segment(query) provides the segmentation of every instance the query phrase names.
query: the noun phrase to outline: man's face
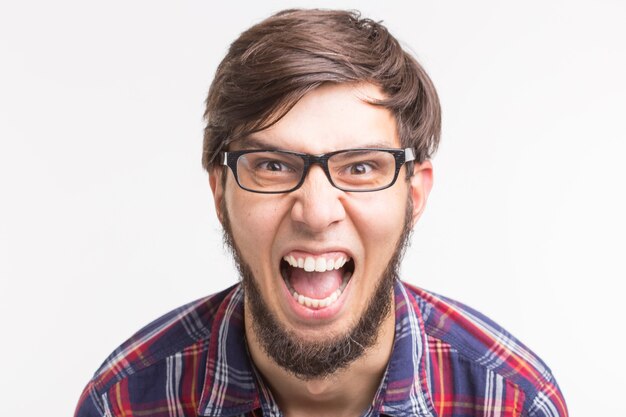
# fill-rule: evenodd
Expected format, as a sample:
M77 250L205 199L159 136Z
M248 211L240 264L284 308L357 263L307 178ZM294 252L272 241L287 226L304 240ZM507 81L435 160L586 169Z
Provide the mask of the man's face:
M220 217L228 219L228 228L240 259L253 280L263 306L285 333L305 344L319 345L350 334L375 298L387 297L387 305L392 296L389 286L384 286L386 294L381 294L381 280L390 276L389 265L407 228L419 215L430 187L430 165L426 163L418 167L416 175L407 183L404 168L393 186L382 191L355 193L345 192L332 187L320 166L312 166L302 187L290 193L268 195L249 192L239 188L230 173L223 188L215 172L211 180L218 210L226 210ZM250 137L248 141L234 142L230 150L253 148L287 150L312 154L320 154L344 149L373 147L386 148L400 148L395 119L387 109L366 103L363 99L384 99L379 89L369 84L352 85L324 85L307 94L275 125Z

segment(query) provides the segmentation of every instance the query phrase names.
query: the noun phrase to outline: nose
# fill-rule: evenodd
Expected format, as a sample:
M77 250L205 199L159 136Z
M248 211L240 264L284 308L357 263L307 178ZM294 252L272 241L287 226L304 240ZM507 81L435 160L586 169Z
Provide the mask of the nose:
M291 216L294 221L305 227L311 232L319 233L325 231L332 225L344 219L346 214L342 199L344 192L332 186L322 168L317 165L313 165L310 169L302 186L297 190L293 192L295 199L291 212Z

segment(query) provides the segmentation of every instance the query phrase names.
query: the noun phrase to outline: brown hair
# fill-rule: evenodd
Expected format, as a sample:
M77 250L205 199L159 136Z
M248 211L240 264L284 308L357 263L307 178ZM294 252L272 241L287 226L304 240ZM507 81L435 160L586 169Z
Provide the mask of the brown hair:
M418 162L430 158L438 146L441 126L440 106L436 91L428 75L412 56L403 50L397 41L382 24L361 17L357 11L313 10L285 10L268 18L244 32L232 44L227 54L218 67L206 100L204 141L202 163L208 171L217 161L217 155L232 141L269 127L278 121L308 92L325 83L344 83L369 82L381 87L387 99L371 103L389 108L395 116L402 146L415 148Z

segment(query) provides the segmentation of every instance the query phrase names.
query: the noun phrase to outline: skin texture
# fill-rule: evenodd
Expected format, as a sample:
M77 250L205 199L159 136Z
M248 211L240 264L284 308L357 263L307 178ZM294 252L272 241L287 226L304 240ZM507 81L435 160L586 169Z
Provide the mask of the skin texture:
M312 167L302 187L288 194L267 195L252 193L239 188L230 172L223 187L220 180L222 168L215 168L209 177L217 212L223 224L227 210L232 239L243 262L248 266L260 295L278 323L289 333L304 343L317 343L327 341L350 332L366 310L397 248L407 224L412 227L422 212L432 184L432 167L428 161L415 165L413 176L407 182L403 168L396 183L388 189L370 193L347 193L332 187L319 165ZM384 97L379 89L371 84L329 85L320 87L307 94L275 125L252 136L252 140L280 149L316 154L351 148L374 146L378 147L401 148L395 120L389 110L366 103L363 99L379 99ZM392 311L383 319L372 346L346 368L329 377L310 380L299 378L281 367L267 355L255 333L250 301L246 299L245 317L246 335L252 359L271 387L286 415L358 415L368 406L384 372L392 348L394 321ZM317 254L341 251L351 256L355 264L354 274L344 293L340 307L331 317L317 318L296 312L286 294L279 268L281 257L294 250ZM406 214L407 199L411 199L412 209ZM236 142L231 145L230 150L241 149Z

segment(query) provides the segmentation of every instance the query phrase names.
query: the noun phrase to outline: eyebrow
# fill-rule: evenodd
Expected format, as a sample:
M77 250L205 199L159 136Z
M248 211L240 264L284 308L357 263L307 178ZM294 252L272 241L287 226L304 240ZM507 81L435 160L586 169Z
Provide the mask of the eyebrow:
M242 149L249 150L249 149L270 150L274 151L275 150L281 150L279 148L259 139L251 137L245 137L233 143Z
M281 148L254 137L245 137L235 142L241 150L268 150L272 151L285 150L290 151L289 149ZM382 149L395 148L388 143L380 142L371 142L373 143L362 144L348 149L370 149L384 148ZM339 150L344 150L342 149L336 149Z

